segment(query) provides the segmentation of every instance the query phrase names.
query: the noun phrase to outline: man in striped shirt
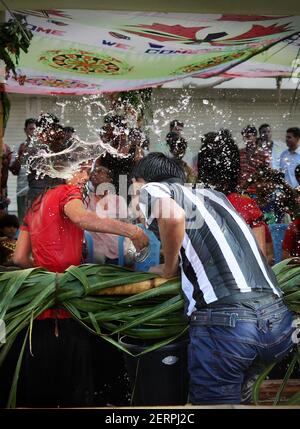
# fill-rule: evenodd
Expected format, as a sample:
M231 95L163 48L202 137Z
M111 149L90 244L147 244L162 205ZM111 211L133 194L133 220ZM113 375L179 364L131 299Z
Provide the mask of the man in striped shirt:
M160 153L151 153L137 164L132 173L134 184L141 184L139 206L145 217L148 227L160 236L164 257L164 264L154 267L153 271L168 279L176 275L180 266L183 292L186 300L186 313L190 320L189 366L190 384L190 402L197 404L240 403L243 386L259 360L265 364L282 358L293 347L292 338L292 315L283 303L275 276L264 258L250 229L223 194L212 190L184 186L184 172L177 162Z

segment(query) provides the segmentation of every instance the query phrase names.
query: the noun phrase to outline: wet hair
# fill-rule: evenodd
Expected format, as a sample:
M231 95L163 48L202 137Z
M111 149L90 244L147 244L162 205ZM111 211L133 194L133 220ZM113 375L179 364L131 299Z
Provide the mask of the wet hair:
M198 156L198 178L205 186L214 188L226 194L236 191L238 183L240 171L240 159L238 147L234 141L229 130L222 129L218 132L210 132L204 135L202 139L202 144Z
M19 227L19 222L17 216L8 214L6 214L1 217L0 218L0 230L4 229L3 228L12 226L16 228L17 230ZM0 237L1 235L1 230L0 232Z
M248 125L242 129L241 134L244 135L248 134L252 134L256 136L257 136L258 132L255 126L253 125Z
M271 186L267 184L262 188L263 190L271 195L272 193L276 192L276 200L277 209L283 213L288 212L295 213L297 209L296 194L294 189L285 181L284 177L284 173L278 170L274 170L270 168L266 168L252 175L252 182L256 185L261 182L266 182L271 184ZM257 189L257 193L259 196L258 186ZM280 194L282 198L279 198L279 194Z
M33 118L29 118L25 120L24 126L25 130L29 125L33 124L37 125L37 120Z
M185 174L184 170L181 165L177 160L168 157L162 153L158 152L152 152L138 162L133 169L131 177L136 179L141 178L148 182L159 182L166 181L169 179L178 179L178 182L183 183L185 182Z
M288 129L287 128L286 133L294 134L293 135L294 137L299 138L300 138L300 129L297 127L292 127Z
M259 129L259 133L261 133L261 130L265 128L271 128L269 124L265 123L264 123L260 125L258 131Z
M37 127L44 129L46 129L50 127L53 127L54 124L58 124L60 121L58 117L53 114L49 113L44 113L40 115L37 121Z
M283 172L279 170L275 170L267 167L265 168L260 170L256 173L252 175L253 181L254 183L258 182L263 181L271 182L275 184L282 185L286 184L284 177L284 172Z
M111 124L111 123L119 127L126 127L126 122L127 122L124 116L120 115L106 115L104 118L104 123L107 124Z
M170 148L174 145L176 144L180 145L186 149L188 144L185 138L179 136L176 132L169 132L166 137L166 141L168 145Z
M176 126L184 127L184 123L176 119L170 122L170 130L171 130Z

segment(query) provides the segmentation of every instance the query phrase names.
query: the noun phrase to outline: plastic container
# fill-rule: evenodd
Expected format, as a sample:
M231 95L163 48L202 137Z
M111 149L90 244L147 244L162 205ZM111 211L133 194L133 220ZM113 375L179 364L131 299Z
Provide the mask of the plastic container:
M176 342L166 345L155 351L147 353L140 357L133 357L124 352L125 363L129 378L132 394L132 405L138 406L165 405L183 405L187 403L188 397L188 380L187 357L187 351L188 339L181 339ZM149 346L139 340L126 336L118 341L131 352L135 354L141 353Z
M158 240L153 232L145 228L142 224L138 224L139 227L143 229L149 238L149 243L150 249L149 254L146 259L141 262L136 262L134 265L134 271L148 272L150 267L160 264L160 241ZM124 253L123 248L124 250L124 237L120 237L118 242L119 254L118 265L124 266L125 262Z
M276 224L270 224L268 225L272 236L274 251L274 258L275 264L281 261L282 257L282 244L286 230L288 226L288 224L280 223L281 224L274 223Z

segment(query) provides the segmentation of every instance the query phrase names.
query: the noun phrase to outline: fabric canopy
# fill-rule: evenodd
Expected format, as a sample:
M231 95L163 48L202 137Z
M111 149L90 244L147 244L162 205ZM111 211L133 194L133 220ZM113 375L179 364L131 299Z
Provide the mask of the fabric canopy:
M27 16L28 27L34 34L28 54L22 53L18 67L20 73L26 76L24 85L20 85L13 77L9 77L5 86L7 92L46 94L96 94L102 92L125 91L159 85L169 81L189 77L207 78L215 76L236 77L253 77L290 76L295 68L294 62L299 50L297 31L300 35L300 16L253 16L237 15L153 13L80 10L52 10L42 11L20 10L14 14Z

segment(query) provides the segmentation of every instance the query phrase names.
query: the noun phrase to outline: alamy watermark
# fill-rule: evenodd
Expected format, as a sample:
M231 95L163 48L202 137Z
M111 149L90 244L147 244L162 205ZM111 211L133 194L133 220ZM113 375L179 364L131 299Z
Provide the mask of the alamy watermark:
M296 328L292 335L292 342L295 344L299 344L300 342L300 318L295 318L292 323L292 327Z
M184 211L185 223L187 229L198 229L202 227L204 222L203 211L206 212L203 195L195 189L192 189L191 184L186 184L180 189L184 189L181 194L180 201L174 206L174 198L172 185L168 186L164 183L148 183L149 187L146 186L144 194L142 189L145 184L136 182L127 187L127 175L119 175L119 188L118 192L113 184L108 182L99 184L94 191L99 200L96 205L95 211L99 218L104 218L109 217L115 219L123 220L128 219L136 221L143 219L151 221L159 217L161 219L175 219L183 213L178 210L178 206ZM203 210L199 210L200 205ZM87 202L90 200L88 196Z

